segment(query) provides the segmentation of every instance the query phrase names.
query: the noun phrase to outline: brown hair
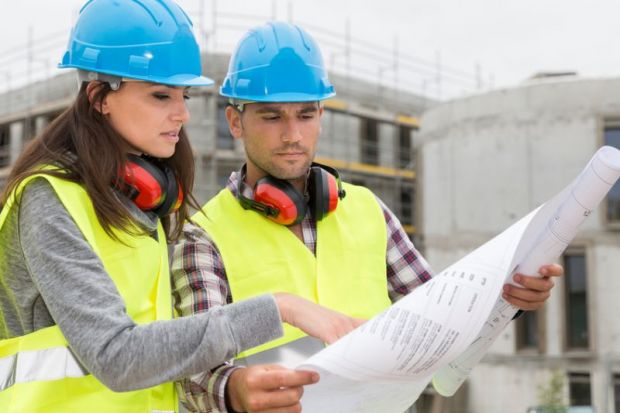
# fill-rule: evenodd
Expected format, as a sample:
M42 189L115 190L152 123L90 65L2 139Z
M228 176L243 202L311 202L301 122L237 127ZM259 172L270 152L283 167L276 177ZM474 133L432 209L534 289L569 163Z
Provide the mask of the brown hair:
M28 145L15 163L9 175L5 189L0 200L0 207L6 203L9 196L24 179L34 174L44 173L82 184L92 201L98 220L107 234L115 238L111 228L121 229L131 234L136 234L136 226L126 208L110 188L118 173L126 162L126 142L111 126L104 115L94 108L99 107L111 89L109 83L102 83L96 88L91 104L86 89L87 83L83 83L73 104L47 126L44 131ZM177 212L162 219L163 224L168 240L176 240L182 232L182 225L189 217L189 206L199 209L198 204L192 194L194 179L194 160L187 134L181 129L175 151L172 157L161 160L174 171L184 192L183 202ZM38 171L40 165L61 165L63 171Z

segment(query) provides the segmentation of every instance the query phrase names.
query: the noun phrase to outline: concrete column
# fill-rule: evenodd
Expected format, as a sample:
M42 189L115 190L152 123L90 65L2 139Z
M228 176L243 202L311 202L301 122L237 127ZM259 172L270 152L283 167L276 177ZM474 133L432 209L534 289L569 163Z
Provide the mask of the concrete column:
M36 136L40 134L43 130L50 122L49 116L45 116L41 115L35 118L34 127L34 135L32 136Z
M217 149L217 126L218 116L217 112L218 108L218 95L214 94L205 95L204 105L201 114L203 118L203 124L207 127L204 131L204 136L205 140L204 144L205 152L210 153L214 153Z
M13 164L17 159L21 153L24 139L24 125L23 121L18 121L10 124L9 129L10 160L10 164Z
M378 125L378 147L379 165L387 167L399 167L396 158L398 139L398 128L396 125L387 123L380 122Z
M211 107L211 95L200 95L189 101L189 107L191 115L191 119L184 127L190 139L194 153L200 155L212 152L215 148L214 143L214 113Z

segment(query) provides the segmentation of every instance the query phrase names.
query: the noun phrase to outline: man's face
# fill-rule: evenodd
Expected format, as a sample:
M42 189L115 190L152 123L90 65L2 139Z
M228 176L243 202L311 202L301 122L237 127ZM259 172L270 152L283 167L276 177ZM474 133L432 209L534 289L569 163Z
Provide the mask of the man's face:
M248 180L253 181L267 174L271 175L277 178L291 181L304 180L315 154L316 146L321 131L320 120L323 110L317 102L301 102L299 103L254 103L246 104L242 113L232 107L228 107L226 113L232 135L238 139L243 139L247 158L248 170Z

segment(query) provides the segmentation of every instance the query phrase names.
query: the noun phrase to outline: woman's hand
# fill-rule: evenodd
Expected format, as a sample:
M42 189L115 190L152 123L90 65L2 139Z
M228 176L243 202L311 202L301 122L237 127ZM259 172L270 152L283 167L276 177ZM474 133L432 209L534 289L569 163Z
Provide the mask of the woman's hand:
M290 293L275 293L274 295L283 321L302 330L309 335L319 339L329 344L334 342L365 322L366 320L351 317L327 308Z

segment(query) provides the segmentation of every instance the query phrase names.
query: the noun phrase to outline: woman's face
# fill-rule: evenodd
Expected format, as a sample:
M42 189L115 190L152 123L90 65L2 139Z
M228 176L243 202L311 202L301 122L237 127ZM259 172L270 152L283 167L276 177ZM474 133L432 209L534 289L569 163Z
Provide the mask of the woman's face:
M146 154L159 158L168 158L173 155L182 125L188 121L190 116L186 104L188 87L177 87L138 81L124 81L119 89L108 93L102 102L101 111L107 118L111 125L124 139L129 147L128 152L138 154Z

